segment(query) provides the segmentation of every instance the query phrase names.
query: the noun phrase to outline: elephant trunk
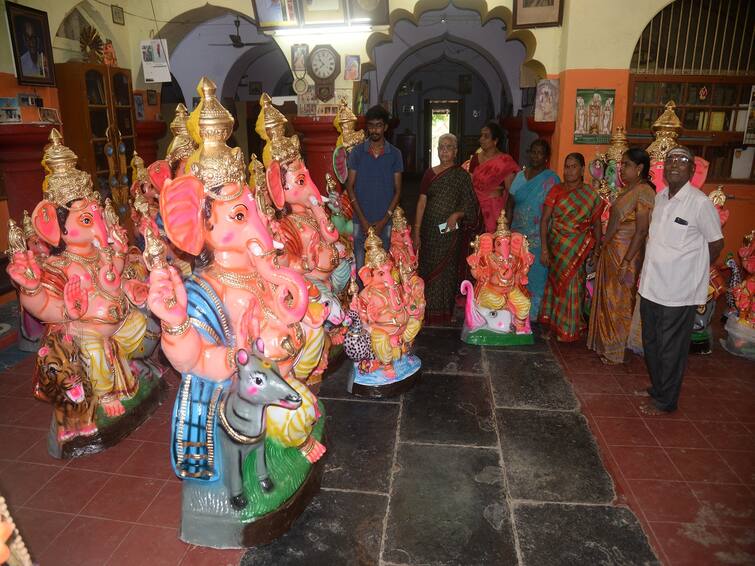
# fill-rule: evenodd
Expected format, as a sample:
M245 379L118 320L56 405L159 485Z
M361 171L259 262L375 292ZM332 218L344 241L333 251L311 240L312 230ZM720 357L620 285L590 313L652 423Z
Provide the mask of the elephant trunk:
M313 214L318 223L320 233L323 240L327 243L335 243L339 238L339 233L337 229L329 216L321 205L318 205L311 208Z
M470 330L475 330L485 325L485 319L479 312L476 306L474 296L474 290L470 281L464 280L461 284L460 290L463 295L466 295L465 312L465 324Z
M275 285L276 289L272 296L272 304L269 305L280 321L288 325L301 321L308 307L308 294L306 282L303 277L291 269L273 266L271 262L263 258L255 257L253 261L258 272L267 282Z

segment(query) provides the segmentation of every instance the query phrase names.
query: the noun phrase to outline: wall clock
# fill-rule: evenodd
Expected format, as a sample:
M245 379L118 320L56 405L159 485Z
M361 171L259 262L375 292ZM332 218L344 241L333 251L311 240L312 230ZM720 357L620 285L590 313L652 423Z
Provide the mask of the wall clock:
M341 58L338 52L330 45L316 45L310 52L307 61L307 72L313 79L315 83L315 93L318 99L325 102L333 98L334 94L335 78L340 74L341 68Z

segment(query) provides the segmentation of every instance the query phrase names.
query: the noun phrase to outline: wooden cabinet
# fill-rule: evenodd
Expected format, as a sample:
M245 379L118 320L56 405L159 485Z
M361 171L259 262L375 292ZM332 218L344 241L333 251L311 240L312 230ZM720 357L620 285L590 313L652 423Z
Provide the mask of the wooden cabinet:
M79 156L78 167L91 174L95 187L105 197L111 196L117 205L127 203L130 180L129 164L133 155L136 137L131 75L130 70L82 62L69 62L55 65L65 144Z

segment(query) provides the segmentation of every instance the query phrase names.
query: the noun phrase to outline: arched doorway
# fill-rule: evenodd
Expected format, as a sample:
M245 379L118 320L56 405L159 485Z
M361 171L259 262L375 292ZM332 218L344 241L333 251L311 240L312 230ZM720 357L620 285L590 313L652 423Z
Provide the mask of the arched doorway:
M440 9L435 7L422 11L421 2L413 14L392 24L389 36L370 40L371 58L376 67L365 75L370 82L371 100L390 106L393 114L400 119L398 132L403 135L408 130L416 136L414 159L418 172L431 164L432 144L430 134L434 100L459 101L456 107L459 118L453 121L460 144L459 155L465 158L475 149L480 129L487 120L517 115L521 108L520 78L523 66L531 56L530 49L521 41L511 41L506 29L510 14L504 8L489 13L483 1L478 8L459 8L452 4ZM402 148L406 161L412 162L412 156L406 157L407 150L412 153L411 148Z

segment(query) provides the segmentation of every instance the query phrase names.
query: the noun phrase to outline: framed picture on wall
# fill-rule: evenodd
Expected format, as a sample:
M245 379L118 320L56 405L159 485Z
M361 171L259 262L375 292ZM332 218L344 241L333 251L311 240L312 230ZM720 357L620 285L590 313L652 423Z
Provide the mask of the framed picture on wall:
M513 28L556 27L562 24L564 0L514 0L513 17Z
M303 23L306 25L335 25L345 23L346 19L345 7L342 0L323 0L311 1L305 0L300 3Z
M291 48L292 72L306 72L306 63L309 53L309 48L308 44L294 44Z
M157 91L155 90L148 89L147 91L146 89L147 104L151 106L157 105Z
M359 81L361 77L360 55L345 55L345 63L343 79L347 81Z
M18 83L28 85L55 86L54 65L47 13L10 2L6 2L6 11L10 29L11 41Z
M111 5L111 15L113 23L120 25L125 25L125 20L124 11L122 7L115 5Z
M389 25L389 11L388 0L346 0L349 21L353 24Z
M294 27L299 25L299 18L297 0L252 0L256 20L259 28L265 30Z

